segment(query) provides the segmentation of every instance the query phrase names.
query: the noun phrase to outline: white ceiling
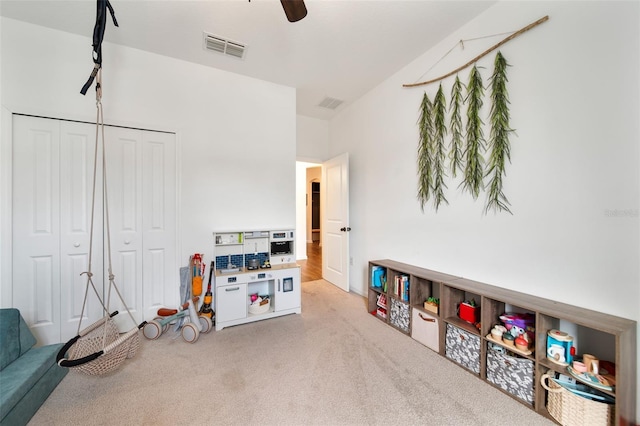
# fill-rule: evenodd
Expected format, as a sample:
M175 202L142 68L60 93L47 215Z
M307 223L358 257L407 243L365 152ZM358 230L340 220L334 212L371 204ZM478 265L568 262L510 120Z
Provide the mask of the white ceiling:
M109 18L105 37L106 41L297 88L297 114L328 120L336 113L425 52L445 37L492 5L496 1L372 0L305 0L309 15L299 22L288 23L279 0L204 0L200 1L178 0L111 0L120 28L114 27ZM92 38L96 12L96 0L0 0L0 15ZM203 31L248 45L243 60L203 50ZM334 111L317 106L326 96L346 101ZM109 60L106 56L103 60L105 67Z

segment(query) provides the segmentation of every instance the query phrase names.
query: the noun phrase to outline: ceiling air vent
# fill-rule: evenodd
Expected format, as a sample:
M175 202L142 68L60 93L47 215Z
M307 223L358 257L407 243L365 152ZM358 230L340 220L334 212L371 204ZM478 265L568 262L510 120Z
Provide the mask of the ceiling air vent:
M204 33L204 45L205 49L242 59L246 50L246 46L242 44L237 42L231 41L222 37L206 33Z
M329 109L334 110L344 102L345 101L329 97L325 97L317 106Z

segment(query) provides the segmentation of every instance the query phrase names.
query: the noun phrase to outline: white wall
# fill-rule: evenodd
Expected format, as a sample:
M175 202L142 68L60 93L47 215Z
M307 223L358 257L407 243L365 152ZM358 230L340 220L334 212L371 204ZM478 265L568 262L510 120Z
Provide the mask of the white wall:
M299 161L316 162L321 162L328 159L329 123L325 120L321 120L305 116L297 115L296 145L297 143L297 157Z
M182 176L179 188L180 218L179 222L180 262L187 265L189 255L197 252L212 255L212 230L291 228L295 223L296 102L294 89L137 50L107 43L103 44L104 85L103 99L105 119L108 123L177 132L179 168ZM90 121L95 120L95 92L93 86L85 98L78 93L92 69L91 39L2 18L2 72L1 76L2 104L8 111ZM10 142L3 132L2 143L5 148ZM3 264L8 255L3 252Z
M640 3L634 2L499 2L350 106L330 122L330 156L346 151L350 152L350 195L351 255L355 259L350 276L352 290L365 295L367 260L388 258L640 321L640 244L639 107ZM432 99L439 85L408 89L401 85L437 77L463 64L505 36L465 44L465 50L455 49L435 68L424 75L459 40L516 30L548 14L550 20L500 48L512 67L508 69L512 127L516 129L504 189L514 212L483 215L485 196L475 202L457 189L460 180L448 179L448 203L435 213L430 203L422 214L417 199L417 178L418 110L425 88ZM496 52L481 60L482 74L487 84ZM448 94L452 78L443 83ZM460 75L467 82L468 69Z

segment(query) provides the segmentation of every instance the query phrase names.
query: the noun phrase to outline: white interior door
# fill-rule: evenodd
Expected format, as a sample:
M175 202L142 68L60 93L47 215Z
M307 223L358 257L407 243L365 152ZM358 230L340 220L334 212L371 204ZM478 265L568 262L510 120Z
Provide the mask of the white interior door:
M321 203L322 228L322 262L323 278L345 291L349 291L349 199L348 152L323 163L322 168Z

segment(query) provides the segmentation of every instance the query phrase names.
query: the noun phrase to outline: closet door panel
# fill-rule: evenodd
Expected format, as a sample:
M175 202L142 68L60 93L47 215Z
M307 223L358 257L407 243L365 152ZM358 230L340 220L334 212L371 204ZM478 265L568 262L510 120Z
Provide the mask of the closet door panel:
M179 286L178 269L176 265L176 207L177 203L176 190L176 147L175 134L155 132L143 132L143 188L142 192L143 208L142 228L143 232L143 287L145 314L147 319L154 317L159 307L177 305L179 301Z
M61 170L60 183L60 195L61 213L60 217L61 239L60 249L61 259L61 323L63 340L68 340L77 334L79 322L82 329L102 317L102 307L92 290L86 299L86 306L84 296L88 284L89 258L90 241L93 237L93 250L91 261L92 282L98 292L102 297L103 287L102 208L102 177L99 172L96 177L96 196L93 221L94 231L91 236L93 177L95 150L95 125L81 123L60 121L61 150L60 161ZM100 153L98 160L100 167L102 158Z
M113 273L117 277L115 281L129 310L138 323L143 320L142 291L142 234L141 229L142 213L142 130L108 127L104 130L106 139L108 208L111 236L111 250ZM131 321L123 316L117 320L122 330L131 329ZM111 294L111 306L124 311L116 294ZM105 269L109 263L108 253L105 253ZM107 284L105 281L105 291L108 291Z
M12 198L13 236L12 282L13 306L19 309L22 315L41 345L61 342L59 313L60 305L60 256L59 249L60 239L59 216L60 209L59 194L59 155L60 143L58 122L34 117L13 116L13 155Z

